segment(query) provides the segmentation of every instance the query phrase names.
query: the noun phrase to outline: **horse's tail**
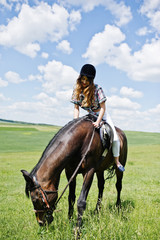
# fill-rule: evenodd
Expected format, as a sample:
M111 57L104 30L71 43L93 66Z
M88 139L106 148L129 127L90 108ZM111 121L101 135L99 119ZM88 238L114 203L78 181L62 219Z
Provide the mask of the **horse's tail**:
M121 132L121 136L123 144L121 150L121 156L120 157L122 161L123 166L125 166L127 160L128 146L127 138L124 132L122 130Z
M115 165L113 165L107 169L107 178L106 176L105 181L110 179L114 177L115 173Z

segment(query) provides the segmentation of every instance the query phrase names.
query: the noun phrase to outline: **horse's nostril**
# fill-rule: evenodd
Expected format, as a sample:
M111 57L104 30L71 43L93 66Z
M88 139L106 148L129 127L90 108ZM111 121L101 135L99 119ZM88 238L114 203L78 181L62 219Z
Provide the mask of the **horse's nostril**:
M50 224L51 224L53 220L53 216L51 215L50 215L46 217L47 223Z

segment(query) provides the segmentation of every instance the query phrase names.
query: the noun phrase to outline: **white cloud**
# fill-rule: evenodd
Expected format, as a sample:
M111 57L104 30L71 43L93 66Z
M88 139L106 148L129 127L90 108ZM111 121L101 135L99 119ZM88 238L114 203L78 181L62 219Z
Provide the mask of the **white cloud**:
M71 66L64 65L60 62L54 61L49 62L43 66L39 66L39 70L41 74L37 75L30 75L27 79L31 81L38 80L42 82L43 91L33 97L32 101L30 100L26 101L14 102L10 105L0 108L0 113L3 118L31 122L43 123L47 123L59 125L63 125L69 121L73 119L73 104L70 103L70 99L73 91L73 86L76 81L78 74ZM13 82L19 82L20 76L13 72L9 72L6 76ZM3 96L3 100L7 100L4 98Z
M160 118L156 114L153 118L147 111L145 112L137 110L128 109L128 111L126 110L120 109L116 109L112 110L111 108L110 113L110 114L113 120L114 124L124 130L137 131L156 132L160 132L160 125L158 121L156 121Z
M109 25L106 25L104 31L99 33L95 34L92 38L87 49L86 53L81 56L88 59L92 63L96 65L100 64L105 62L111 66L113 66L120 70L126 72L129 77L134 80L139 81L145 81L156 82L160 81L160 53L159 55L160 49L160 39L152 39L150 43L144 44L142 48L138 51L132 53L131 49L127 44L122 42L125 40L125 36L118 27L113 26Z
M54 61L49 61L46 65L40 66L38 68L40 72L43 76L44 81L43 85L43 89L48 93L54 93L57 91L61 91L71 89L76 80L78 76L78 74L72 67L65 65L64 65L60 62L53 60Z
M15 48L16 50L33 58L36 56L38 51L40 51L40 43L47 41L56 42L60 40L65 36L68 35L68 30L70 26L72 29L75 29L75 25L80 22L80 13L71 11L71 16L65 8L56 4L50 6L46 3L42 2L37 6L30 7L29 5L23 4L20 12L18 16L11 19L6 27L5 25L0 25L0 44L4 46L11 47Z
M0 78L0 87L4 87L8 86L8 82Z
M9 107L10 111L17 113L19 115L20 112L21 114L24 113L24 115L31 114L35 114L39 111L43 111L44 107L44 105L40 102L26 102L23 101L19 102L15 102L11 105Z
M117 93L118 89L114 87L113 86L110 90L111 93L113 94Z
M28 80L31 81L38 81L42 82L42 76L40 74L34 75L33 76L32 74L28 76Z
M23 43L25 44L15 46L15 49L20 52L32 58L36 57L38 51L40 51L40 45L37 43Z
M5 97L1 92L0 95L0 101L7 101L11 99Z
M160 104L158 104L155 108L149 109L148 112L153 114L154 113L155 114L159 114L159 119L160 117Z
M45 52L42 52L41 56L43 57L41 58L47 59L49 56L49 54Z
M153 32L150 30L145 26L146 27L143 27L137 30L136 34L140 36L143 36L148 35L146 34Z
M73 111L72 106L70 103L69 106L64 106L62 103L57 105L55 102L50 101L48 105L48 101L44 100L46 99L51 99L46 95L41 94L34 99L38 101L31 101L27 102L23 101L19 102L15 102L9 106L5 106L0 108L0 112L1 118L8 119L23 121L27 122L40 123L45 123L57 125L61 126L65 124L69 121L73 119Z
M9 10L13 10L11 9L15 8L15 11L19 11L21 7L22 4L27 3L28 3L28 0L0 0L0 5L1 5Z
M81 15L79 11L72 10L69 17L69 23L71 31L75 30L76 28L76 26L79 22L80 24L81 19Z
M96 34L93 36L90 42L86 52L83 56L84 58L88 58L89 60L89 62L91 62L96 65L102 63L109 60L106 59L110 57L115 53L113 53L111 52L115 49L114 45L118 46L121 42L125 40L125 35L121 32L119 28L107 24L105 27L104 31Z
M127 97L132 98L139 98L143 97L143 93L141 91L137 91L132 88L124 87L123 86L120 90L120 94Z
M108 111L115 125L120 128L124 130L142 131L151 132L160 132L160 104L150 109L143 111L141 109L141 105L136 102L134 102L129 99L125 97L122 98L116 95L113 96L109 97L108 96L107 107Z
M70 43L66 40L61 41L57 46L57 49L61 50L63 53L70 54L72 53L72 48L70 47Z
M132 18L131 10L130 7L126 6L124 2L122 1L118 3L116 1L112 0L86 0L88 1L80 0L76 0L78 1L72 0L60 0L57 2L63 3L65 7L66 6L69 5L81 7L83 11L87 12L92 11L95 7L100 6L102 6L106 8L106 10L109 10L116 19L115 23L119 26L121 26L128 23Z
M122 1L118 3L117 2L112 0L107 0L109 1L104 0L103 2L102 0L102 5L103 3L105 7L109 10L110 10L113 15L117 20L114 22L119 26L121 26L127 24L132 18L131 10L129 6L126 6L124 2Z
M141 105L136 102L134 102L129 99L125 97L122 98L115 95L114 95L110 97L108 97L107 106L110 108L112 108L124 110L128 110L132 109L133 110L137 110L141 108Z
M11 4L7 3L7 0L0 0L0 5L1 5L6 8L10 10L11 10L12 6Z
M68 6L68 5L72 6L76 6L81 8L86 12L91 11L97 6L101 3L101 0L86 0L88 1L80 0L58 0L59 3L64 4L64 6Z
M39 100L44 104L47 106L51 106L58 105L58 102L56 98L50 97L46 94L47 93L42 92L41 93L34 97L34 99Z
M160 9L160 0L151 0L153 1L149 0L143 0L143 3L140 9L142 13L149 12L147 13L152 12L153 12Z
M124 130L142 131L151 132L160 132L160 104L151 109L149 109L145 111L141 111L141 105L136 102L134 102L129 99L125 97L122 98L116 95L110 97L108 97L107 104L107 109L115 125L116 126Z
M160 80L160 53L159 55L160 49L160 39L156 40L154 39L149 43L147 43L143 45L142 49L134 53L132 57L133 68L128 70L128 75L132 78L136 80L145 81L155 82L159 82Z
M56 97L58 100L59 101L70 101L71 99L72 94L73 90L74 89L68 89L70 90L58 91L56 93Z
M18 73L11 71L7 71L9 72L5 73L5 77L8 81L9 82L13 83L18 84L25 81L23 78L22 80Z
M150 24L154 29L160 33L160 23L159 25L160 21L160 0L144 0L142 5L140 9L140 13L143 14L149 18Z
M155 12L151 18L151 22L150 20L152 26L160 33L160 23L159 25L160 21L160 11L156 11L158 12Z

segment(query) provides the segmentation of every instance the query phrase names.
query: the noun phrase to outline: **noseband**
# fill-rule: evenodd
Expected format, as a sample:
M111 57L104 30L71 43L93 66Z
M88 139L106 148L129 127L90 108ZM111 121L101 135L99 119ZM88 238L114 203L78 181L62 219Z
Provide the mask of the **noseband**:
M42 200L44 209L42 210L38 210L34 209L34 212L37 213L41 212L45 212L50 213L48 212L53 212L53 211L55 207L51 207L48 200L47 194L53 194L57 193L57 191L43 190L41 186L38 182L35 176L33 176L33 180L35 184L35 186L34 187L30 189L30 192L34 191L35 189L39 189L38 190L40 194L40 196Z

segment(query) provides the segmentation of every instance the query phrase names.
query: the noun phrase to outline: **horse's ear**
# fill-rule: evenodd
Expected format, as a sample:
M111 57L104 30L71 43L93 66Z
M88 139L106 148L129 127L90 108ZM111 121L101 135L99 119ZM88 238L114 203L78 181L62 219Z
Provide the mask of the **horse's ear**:
M25 170L21 170L22 173L24 178L25 179L27 183L32 184L33 184L33 179L31 178L29 173Z
M28 198L29 198L29 193L30 189L34 186L34 183L32 178L29 173L25 170L21 170L21 171L26 182L26 185L25 192Z

